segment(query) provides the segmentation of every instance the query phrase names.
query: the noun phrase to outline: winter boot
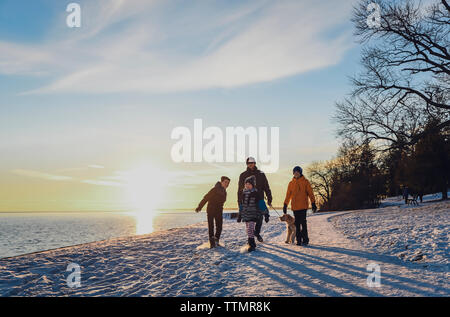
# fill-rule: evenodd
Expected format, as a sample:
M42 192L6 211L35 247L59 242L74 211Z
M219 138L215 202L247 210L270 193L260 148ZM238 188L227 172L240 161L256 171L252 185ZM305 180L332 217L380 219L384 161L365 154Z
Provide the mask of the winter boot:
M210 240L210 248L215 248L216 246L215 239L214 237L210 237L209 242Z
M262 243L264 241L261 235L257 234L259 235L255 235L259 243L260 241Z
M214 239L215 243L215 246L221 246L219 242L219 238L215 237Z
M249 252L251 252L255 250L256 249L256 245L255 240L254 238L249 238L248 241L248 246L249 244L248 251Z

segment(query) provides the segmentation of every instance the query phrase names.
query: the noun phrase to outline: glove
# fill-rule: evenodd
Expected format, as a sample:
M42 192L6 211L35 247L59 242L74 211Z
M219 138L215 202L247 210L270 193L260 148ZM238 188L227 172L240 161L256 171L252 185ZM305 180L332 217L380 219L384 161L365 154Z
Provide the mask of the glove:
M239 208L239 212L242 212L243 208L243 207L240 203Z
M271 199L266 202L269 204L267 205L272 206L272 199Z
M201 208L197 207L195 210L196 213L197 211L197 213L201 211Z
M317 211L317 207L315 203L312 203L312 211L315 213Z
M237 221L239 224L242 220L240 214L237 219Z
M265 222L268 223L269 222L269 218L270 218L269 214L266 214L265 217Z
M284 204L283 209L283 213L286 214L287 212L287 204Z

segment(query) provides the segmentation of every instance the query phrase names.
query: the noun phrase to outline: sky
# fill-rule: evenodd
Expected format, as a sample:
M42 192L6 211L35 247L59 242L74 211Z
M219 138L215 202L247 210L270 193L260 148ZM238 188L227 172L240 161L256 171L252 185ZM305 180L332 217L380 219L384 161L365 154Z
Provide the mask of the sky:
M335 135L336 126L332 119L335 103L350 92L349 76L358 73L360 48L354 37L350 17L354 1L317 0L243 1L120 0L76 1L81 7L81 28L70 28L66 25L68 0L0 0L0 211L74 211L193 208L223 174L232 178L225 207L236 208L238 176L246 168L244 163L201 162L175 163L170 152L176 141L170 137L176 127L187 127L193 131L194 119L201 119L204 127L217 127L224 130L228 127L279 127L279 170L267 174L274 195L274 205L281 206L295 164L305 168L313 161L331 159L339 145Z

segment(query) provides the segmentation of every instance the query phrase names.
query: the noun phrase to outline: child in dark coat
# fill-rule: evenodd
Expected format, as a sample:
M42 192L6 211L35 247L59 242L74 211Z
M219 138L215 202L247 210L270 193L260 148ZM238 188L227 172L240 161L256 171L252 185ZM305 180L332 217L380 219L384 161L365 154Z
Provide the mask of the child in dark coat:
M256 189L255 182L255 176L251 176L246 178L242 197L240 203L240 208L239 215L237 221L239 222L244 221L246 225L246 229L248 237L248 243L249 245L248 252L254 251L256 247L255 238L254 234L256 222L262 217L263 213L259 207L259 203L263 198L260 192Z
M208 202L207 208L208 230L209 235L210 247L213 248L219 245L220 247L219 241L221 234L222 230L223 216L223 206L226 200L227 196L226 190L230 183L230 179L226 176L222 176L220 182L217 182L215 186L207 193L199 204L195 211L200 212L204 205ZM216 230L214 233L214 223L215 222Z

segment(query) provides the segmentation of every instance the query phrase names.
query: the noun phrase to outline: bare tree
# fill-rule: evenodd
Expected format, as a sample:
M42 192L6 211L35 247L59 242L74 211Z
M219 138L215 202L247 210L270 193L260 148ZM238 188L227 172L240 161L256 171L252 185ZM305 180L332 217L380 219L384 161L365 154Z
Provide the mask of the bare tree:
M315 194L319 195L320 199L320 204L321 206L328 203L330 201L332 189L333 164L330 160L326 162L313 162L307 169L307 173L313 190Z
M384 177L377 165L377 159L372 147L368 143L364 144L359 144L347 140L339 149L336 157L328 161L312 163L307 169L308 178L310 181L314 191L320 198L319 202L321 211L334 210L346 210L373 207L378 205L380 196L385 193L383 181Z
M437 1L427 7L420 2L408 0L403 1L363 0L355 7L352 20L356 27L356 34L363 46L361 62L363 69L362 73L352 79L354 89L350 97L337 104L336 118L340 124L338 134L344 137L357 136L364 140L376 141L386 149L392 146L400 146L413 144L423 137L425 125L429 118L440 119L434 130L438 130L450 125L450 6L446 0ZM373 2L378 3L380 10L380 19L378 25L370 27L367 22L368 16L367 6Z
M409 102L397 103L384 101L380 101L379 98L374 97L371 101L363 98L345 99L343 102L337 103L337 111L335 117L339 124L338 135L344 139L351 139L358 135L362 141L373 143L375 147L383 151L398 147L403 147L410 143L413 137L417 136L426 122L426 118L422 109L414 102Z

